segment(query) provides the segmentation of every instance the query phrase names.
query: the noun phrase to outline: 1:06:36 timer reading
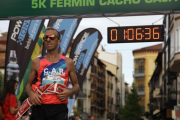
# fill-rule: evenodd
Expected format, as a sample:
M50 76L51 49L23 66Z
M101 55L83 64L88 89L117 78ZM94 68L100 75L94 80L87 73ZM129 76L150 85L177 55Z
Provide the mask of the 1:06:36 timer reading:
M108 30L108 43L121 43L138 42L150 42L163 41L164 39L164 29L163 25L153 25L151 26L137 26L121 27L109 27Z

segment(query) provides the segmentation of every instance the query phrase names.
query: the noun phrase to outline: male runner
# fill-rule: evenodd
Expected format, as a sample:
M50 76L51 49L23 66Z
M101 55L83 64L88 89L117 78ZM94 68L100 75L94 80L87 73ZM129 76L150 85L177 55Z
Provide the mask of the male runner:
M44 36L44 44L47 50L47 54L45 56L34 59L32 63L31 70L26 88L26 90L33 104L35 105L32 110L31 120L67 120L68 110L67 106L68 102L67 98L72 95L78 92L80 88L78 83L74 64L72 60L71 59L64 56L58 54L58 46L61 42L59 34L57 30L53 28L47 28L47 30ZM63 92L61 92L57 94L48 92L40 96L32 90L36 87L52 83L55 81L60 84L65 86L65 88L61 87L58 88ZM66 89L68 82L69 76L73 86L72 90ZM37 77L37 79L33 78Z

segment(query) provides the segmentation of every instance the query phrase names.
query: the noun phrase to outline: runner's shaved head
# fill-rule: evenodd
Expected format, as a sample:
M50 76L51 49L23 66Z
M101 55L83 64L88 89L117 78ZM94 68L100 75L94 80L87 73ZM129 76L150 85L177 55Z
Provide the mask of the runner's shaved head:
M47 27L46 31L51 30L53 30L57 32L57 36L61 41L59 33L55 28L51 27Z

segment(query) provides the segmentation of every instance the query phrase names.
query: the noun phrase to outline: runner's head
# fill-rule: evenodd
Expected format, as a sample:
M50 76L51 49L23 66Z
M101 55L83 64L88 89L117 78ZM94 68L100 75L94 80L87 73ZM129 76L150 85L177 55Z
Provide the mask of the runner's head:
M58 38L58 39L62 40L60 38L60 34L59 33L55 28L51 27L47 27L46 31L51 30L57 31L56 32L56 34L55 34Z
M48 51L52 51L58 48L58 46L61 42L58 31L55 29L50 27L48 28L47 29L43 38L45 45L45 46Z

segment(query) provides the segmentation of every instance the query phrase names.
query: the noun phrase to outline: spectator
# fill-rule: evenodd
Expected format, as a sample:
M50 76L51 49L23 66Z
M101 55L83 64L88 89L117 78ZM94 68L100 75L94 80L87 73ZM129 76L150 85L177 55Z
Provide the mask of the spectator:
M15 92L17 88L18 82L16 80L12 79L11 79L9 80L8 80L5 87L1 97L0 98L0 103L2 104L3 110L5 114L6 115L4 120L13 120L15 116L15 115L18 111L20 108L21 107L17 105L17 101L15 96Z

